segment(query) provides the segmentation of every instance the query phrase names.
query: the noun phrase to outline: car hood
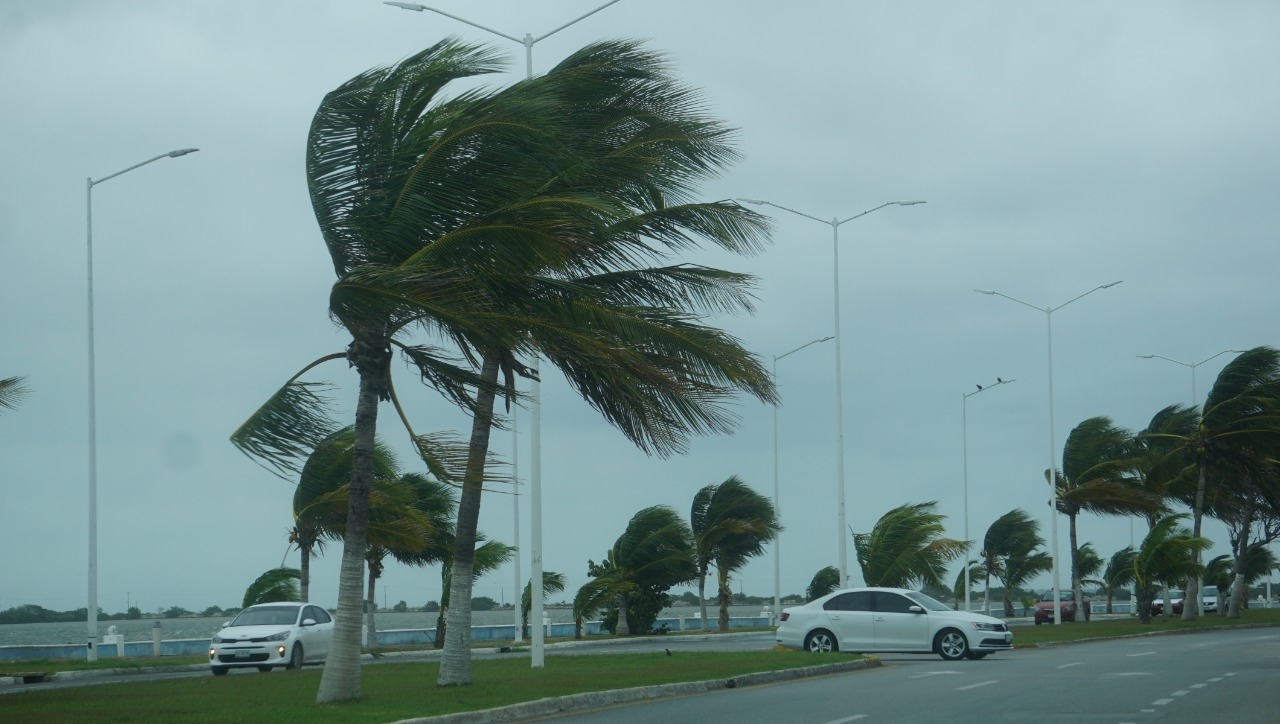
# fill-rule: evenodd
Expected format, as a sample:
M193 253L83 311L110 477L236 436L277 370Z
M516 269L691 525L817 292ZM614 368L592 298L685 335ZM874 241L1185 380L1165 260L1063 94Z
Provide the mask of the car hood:
M952 621L958 621L1003 624L1007 623L1004 620L982 614L955 610L949 610L945 611L928 611L928 615Z
M238 639L264 638L292 629L290 625L257 625L253 626L224 627L214 634L223 639Z

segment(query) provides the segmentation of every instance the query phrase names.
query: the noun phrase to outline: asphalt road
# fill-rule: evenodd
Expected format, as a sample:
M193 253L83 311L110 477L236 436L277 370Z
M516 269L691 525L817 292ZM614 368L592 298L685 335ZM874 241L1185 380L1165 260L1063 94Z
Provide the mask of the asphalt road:
M692 721L783 722L802 724L981 722L1166 722L1251 724L1280 723L1280 632L1272 627L1192 634L1120 639L998 653L979 661L946 662L935 656L883 655L883 667L865 671L635 704L559 717L557 721L616 723Z

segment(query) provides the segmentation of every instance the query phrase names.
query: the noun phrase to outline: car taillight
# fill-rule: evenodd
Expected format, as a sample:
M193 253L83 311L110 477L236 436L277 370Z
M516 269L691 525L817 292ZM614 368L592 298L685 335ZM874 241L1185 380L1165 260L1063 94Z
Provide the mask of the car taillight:
M788 620L789 618L789 613L783 611L780 615L780 621L784 622Z

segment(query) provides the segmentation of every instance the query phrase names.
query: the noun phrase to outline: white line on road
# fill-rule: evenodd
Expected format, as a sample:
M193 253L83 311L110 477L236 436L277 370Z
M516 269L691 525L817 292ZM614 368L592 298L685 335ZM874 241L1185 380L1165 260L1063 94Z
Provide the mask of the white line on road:
M1214 677L1207 680L1210 682L1216 683L1221 681L1224 679L1221 677Z
M1081 665L1084 663L1082 662L1073 662L1075 663L1070 663L1057 666L1058 669L1063 669Z
M1177 697L1184 696L1190 692L1186 690L1180 690L1173 692L1173 696Z
M1163 706L1170 703L1174 700L1166 698L1167 699L1158 699L1151 704L1154 706Z
M1237 674L1233 672L1231 673L1226 673L1225 676L1227 677L1231 677L1236 675Z
M957 674L961 674L962 672L954 670L945 670L941 671L934 671L924 672L907 677L912 679L938 675Z
M844 718L824 723L827 724L846 724L844 723L855 721L866 718L869 715L863 714L859 714Z
M1139 653L1131 654L1126 655L1132 657L1136 657L1156 654L1158 652L1152 651Z
M959 687L955 690L960 691L977 688L993 684L998 683L998 680L991 680L985 682Z
M1194 684L1190 685L1190 688L1195 689L1202 688L1208 685L1204 683L1196 683L1198 684Z

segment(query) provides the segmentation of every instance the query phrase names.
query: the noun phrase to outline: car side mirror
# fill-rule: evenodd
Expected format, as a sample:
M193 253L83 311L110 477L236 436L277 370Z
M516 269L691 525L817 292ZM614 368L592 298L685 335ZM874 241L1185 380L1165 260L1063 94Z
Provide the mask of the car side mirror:
M230 625L230 621L225 621L221 624L221 628L225 628L229 626Z
M908 606L908 612L919 614L922 614L926 611L920 606L916 605Z
M308 626L312 626L316 625L316 620L309 618L303 620L301 625L305 627Z

